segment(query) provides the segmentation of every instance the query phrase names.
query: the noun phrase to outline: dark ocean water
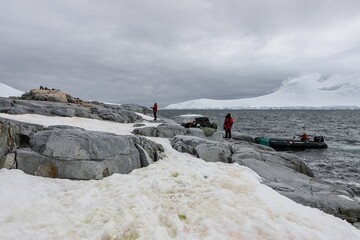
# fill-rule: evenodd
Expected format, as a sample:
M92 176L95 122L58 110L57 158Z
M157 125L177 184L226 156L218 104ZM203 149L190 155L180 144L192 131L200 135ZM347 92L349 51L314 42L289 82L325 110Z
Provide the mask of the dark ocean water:
M233 130L245 134L253 136L292 138L305 132L311 135L321 135L325 137L325 141L328 145L328 149L316 150L288 151L302 158L307 165L312 169L316 177L331 182L345 184L360 194L360 110L160 110L159 115L168 118L186 114L200 114L209 118L211 122L216 122L218 126L222 126L224 118L227 112L231 113L235 120Z

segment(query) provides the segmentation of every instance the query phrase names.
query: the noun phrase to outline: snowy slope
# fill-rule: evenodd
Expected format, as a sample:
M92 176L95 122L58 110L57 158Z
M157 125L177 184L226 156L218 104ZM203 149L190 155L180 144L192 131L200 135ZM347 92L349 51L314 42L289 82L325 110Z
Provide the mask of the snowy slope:
M345 221L315 209L298 204L287 198L261 183L259 176L249 168L237 164L209 163L188 154L178 152L172 148L168 139L160 138L150 138L163 146L165 150L165 158L145 168L137 169L127 175L115 174L102 180L93 181L74 181L63 179L52 179L28 175L18 170L0 170L0 206L4 206L0 213L0 240L25 239L153 239L159 240L176 239L283 239L306 240L321 239L325 240L350 239L360 239L360 231ZM26 114L22 115L11 115L0 113L0 117L45 125L69 125L81 127L89 130L109 132L117 134L131 134L134 124L124 124L94 119L43 116ZM143 122L148 126L154 126L158 123Z
M267 95L251 98L231 100L198 99L169 105L164 109L227 109L260 108L352 108L356 109L360 108L360 77L357 75L333 75L330 77L325 77L320 74L308 74L295 78L289 79L283 82L279 89L273 93Z
M13 88L9 86L2 83L0 83L0 97L4 97L17 96L22 96L20 95L24 94L24 92Z

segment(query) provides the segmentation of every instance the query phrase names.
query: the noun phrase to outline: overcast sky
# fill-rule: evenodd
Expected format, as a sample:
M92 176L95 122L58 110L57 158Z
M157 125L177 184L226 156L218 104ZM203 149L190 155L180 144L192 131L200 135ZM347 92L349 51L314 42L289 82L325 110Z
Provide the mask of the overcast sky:
M284 79L304 73L321 73L326 75L358 72L360 68L360 0L354 0L207 0L142 0L2 0L0 10L0 82L24 91L42 86L59 89L79 98L119 103L136 103L150 107L156 100L161 108L171 103L201 98L224 99L237 99L263 95L276 90Z

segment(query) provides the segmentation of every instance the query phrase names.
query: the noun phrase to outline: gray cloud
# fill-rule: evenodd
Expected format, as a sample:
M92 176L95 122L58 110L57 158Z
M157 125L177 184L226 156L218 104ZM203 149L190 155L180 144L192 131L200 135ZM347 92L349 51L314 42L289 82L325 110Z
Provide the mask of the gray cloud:
M4 0L0 9L0 81L18 89L26 91L41 85L58 88L80 98L122 103L135 103L148 105L156 101L162 106L176 102L199 98L227 99L251 97L268 93L279 87L281 82L291 76L295 76L305 72L318 72L329 75L334 73L358 71L360 32L360 2L356 0L335 1L331 0L310 1L304 0L240 1L230 0L222 1L188 0L182 1L150 0L146 1L82 0L77 1L13 0Z

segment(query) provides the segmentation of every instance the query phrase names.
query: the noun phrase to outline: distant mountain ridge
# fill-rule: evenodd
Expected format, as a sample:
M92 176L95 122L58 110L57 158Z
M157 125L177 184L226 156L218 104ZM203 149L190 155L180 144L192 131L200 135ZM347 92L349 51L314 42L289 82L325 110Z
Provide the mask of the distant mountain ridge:
M228 100L198 99L169 105L164 109L360 109L360 79L358 75L354 74L338 74L326 77L321 74L316 73L314 74L304 74L298 77L285 80L277 91L263 96L251 98Z

